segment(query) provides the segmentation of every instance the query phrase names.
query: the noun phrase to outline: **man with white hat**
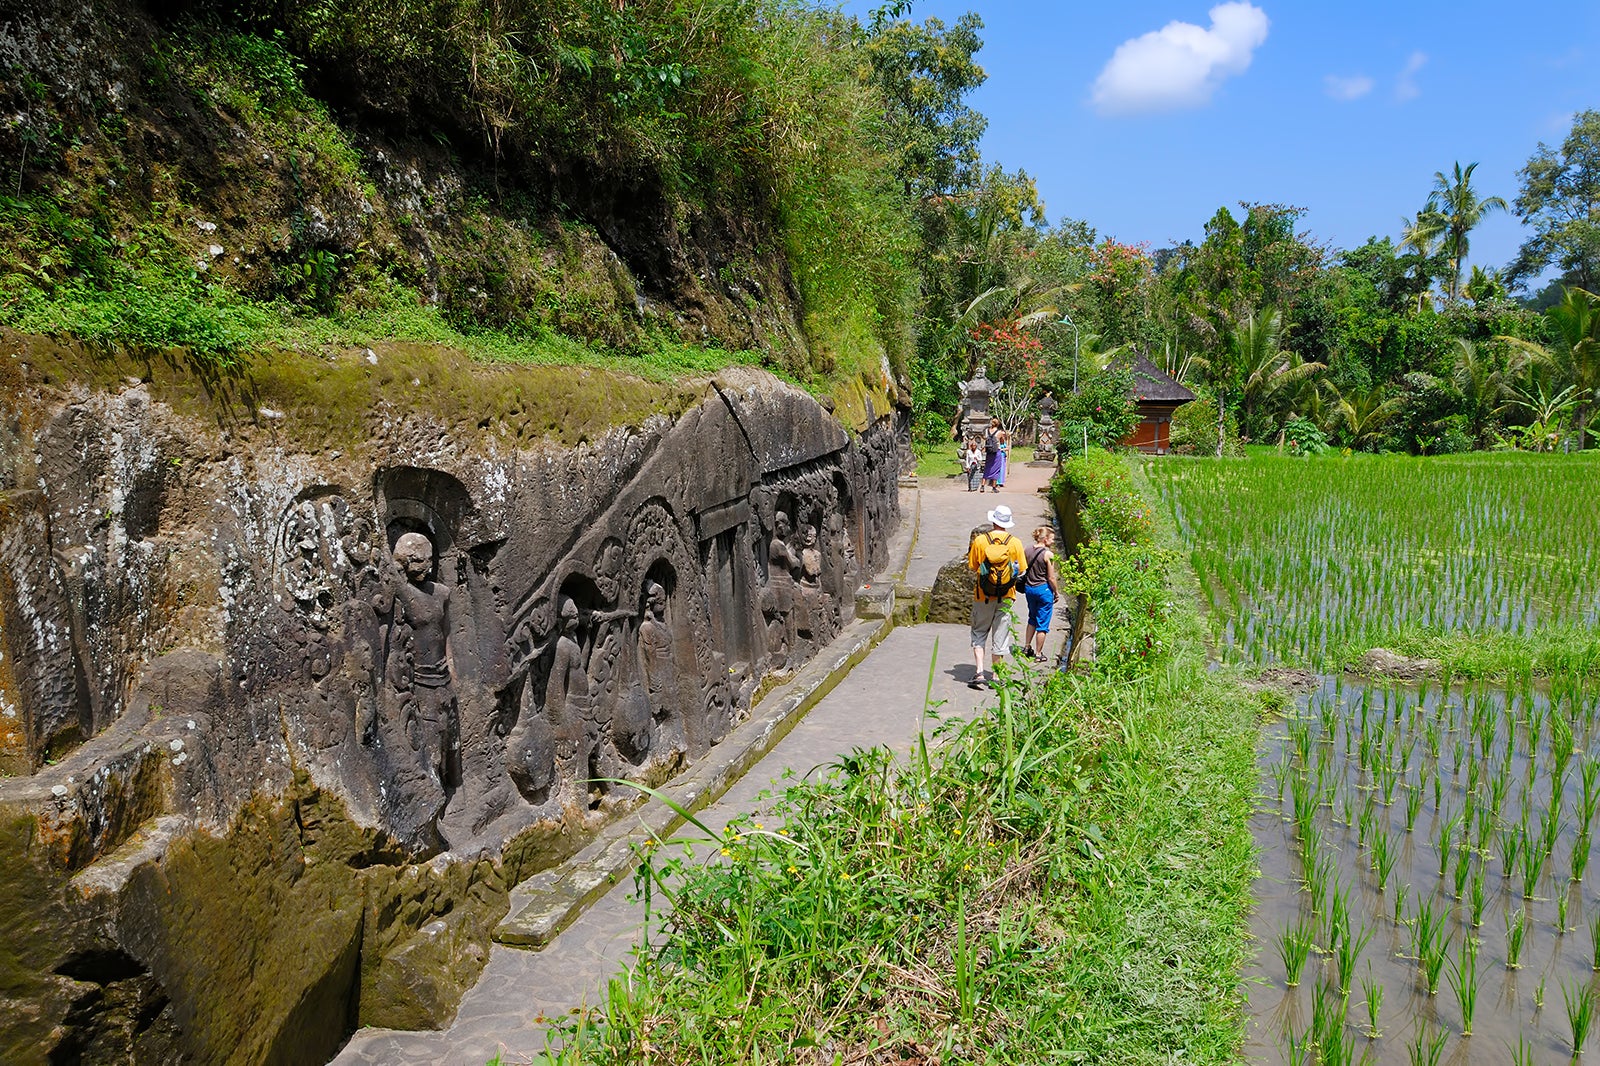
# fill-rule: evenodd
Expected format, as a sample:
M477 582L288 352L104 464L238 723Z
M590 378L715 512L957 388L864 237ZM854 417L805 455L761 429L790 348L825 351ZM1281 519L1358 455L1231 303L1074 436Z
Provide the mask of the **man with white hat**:
M1010 507L999 505L987 514L991 529L974 537L969 548L968 565L975 575L974 599L971 611L971 632L975 671L970 687L981 690L992 683L992 674L985 672L985 650L992 647L993 660L1009 653L1014 619L1013 600L1026 563L1021 540L1009 532L1015 523Z

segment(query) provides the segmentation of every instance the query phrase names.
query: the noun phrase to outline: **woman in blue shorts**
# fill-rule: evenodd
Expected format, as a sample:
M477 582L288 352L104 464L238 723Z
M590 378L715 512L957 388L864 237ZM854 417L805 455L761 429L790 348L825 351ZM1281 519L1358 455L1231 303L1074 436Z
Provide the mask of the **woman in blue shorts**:
M1034 544L1024 552L1025 570L1022 582L1028 609L1027 621L1023 643L1023 655L1038 661L1046 661L1044 649L1053 614L1054 605L1059 593L1059 577L1053 551L1055 533L1049 526L1040 526L1033 531Z

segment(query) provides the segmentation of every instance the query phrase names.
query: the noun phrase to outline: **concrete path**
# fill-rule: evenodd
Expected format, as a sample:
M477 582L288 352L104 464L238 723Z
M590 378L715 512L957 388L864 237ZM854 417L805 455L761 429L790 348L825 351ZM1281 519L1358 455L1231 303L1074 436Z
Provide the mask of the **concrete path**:
M368 1064L480 1066L498 1052L507 1063L526 1062L545 1050L545 1027L537 1019L600 1003L607 981L625 971L643 926L644 912L627 883L603 897L544 949L533 951L495 944L481 979L464 999L453 1025L445 1032L359 1030L334 1063ZM717 831L736 816L762 808L761 793L777 790L786 771L799 776L825 768L855 748L886 746L900 755L907 754L924 722L928 701L941 717L970 717L988 695L966 688L972 669L966 626L926 625L895 629L760 762L698 818ZM968 532L998 502L1013 508L1021 532L1048 521L1048 503L1038 491L1051 472L1043 468L1015 467L1002 493L967 494L962 483L942 480L921 486L921 519L907 575L907 585L928 587L939 566L966 548Z
M1010 506L1018 522L1014 530L1028 544L1032 544L1031 531L1035 526L1052 521L1046 497L1040 493L1053 474L1053 467L1035 467L1013 463L1008 473L1007 483L999 493L966 491L965 477L924 479L921 488L921 514L917 540L913 546L905 583L912 587L931 588L940 567L958 555L965 555L971 528L985 522L987 513L998 504Z

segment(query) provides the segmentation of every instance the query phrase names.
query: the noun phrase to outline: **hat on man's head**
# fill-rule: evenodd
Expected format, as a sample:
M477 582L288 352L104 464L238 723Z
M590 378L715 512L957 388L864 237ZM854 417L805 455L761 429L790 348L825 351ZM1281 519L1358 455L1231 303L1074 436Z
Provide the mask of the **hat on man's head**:
M1008 506L1000 505L988 513L988 519L992 524L1005 529L1010 529L1014 524L1012 512Z

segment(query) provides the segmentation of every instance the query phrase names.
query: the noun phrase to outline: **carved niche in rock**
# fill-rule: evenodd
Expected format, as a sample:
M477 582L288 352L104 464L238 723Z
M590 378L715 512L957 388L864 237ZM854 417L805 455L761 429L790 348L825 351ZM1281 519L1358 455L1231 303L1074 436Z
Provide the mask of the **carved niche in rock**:
M687 554L678 524L665 502L656 497L642 505L626 520L624 536L602 536L591 553L579 546L550 576L556 594L533 596L508 645L516 720L505 739L505 770L525 799L538 807L565 793L593 806L609 789L608 780L663 776L690 751L703 750L726 729L726 724L706 721L706 671L696 668L715 664L703 610L675 609L672 603Z
M431 799L435 794L441 811L445 798L459 782L459 726L450 655L451 589L431 578L434 569L433 544L424 534L409 531L398 538L392 553L405 579L376 594L373 606L382 622L381 639L382 684L379 701L380 730L403 752L408 749L418 766Z

